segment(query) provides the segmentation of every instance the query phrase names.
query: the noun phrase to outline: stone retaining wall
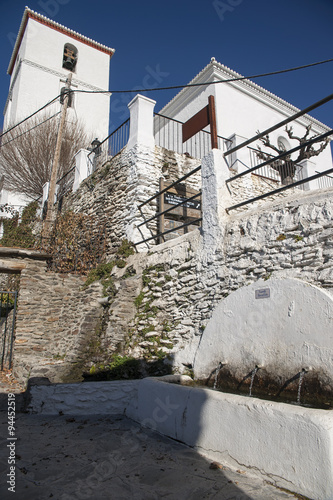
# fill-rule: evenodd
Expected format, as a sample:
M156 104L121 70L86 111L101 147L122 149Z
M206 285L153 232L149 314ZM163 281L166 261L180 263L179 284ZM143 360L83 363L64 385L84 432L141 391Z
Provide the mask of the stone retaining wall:
M106 254L112 253L119 245L120 240L124 238L137 241L157 233L157 224L156 220L136 230L136 226L156 213L158 201L155 199L140 210L137 206L159 191L159 179L161 178L170 183L186 174L200 164L200 161L156 146L154 150L139 145L128 151L126 147L117 155L82 182L78 190L65 198L62 205L62 212L70 210L94 217L99 221L100 225L106 227L107 237ZM200 172L189 179L188 185L196 189L200 187ZM154 245L153 239L149 246Z
M101 285L93 284L88 290L82 290L83 278L46 272L46 264L38 264L32 261L22 274L17 323L15 351L15 366L20 376L26 376L34 366L39 375L49 375L53 381L78 380L72 373L75 367L82 373L82 359L89 360L88 367L100 360L107 363L116 351L132 357L157 361L167 357L174 370L192 369L194 353L200 337L218 302L234 290L262 279L285 277L298 278L333 292L333 212L332 189L307 193L300 192L240 213L223 214L221 219L213 216L220 225L214 236L210 232L209 224L188 234L130 257L124 269L114 268L113 275L118 292L102 309L97 299L102 296ZM107 224L108 234L106 256L109 260L123 237L140 236L136 233L135 224L143 220L137 205L156 192L159 175L171 181L197 166L198 161L158 148L153 152L138 146L129 151L125 149L110 162L83 182L79 190L65 200L64 208L94 216ZM154 201L144 212L145 218L157 210ZM208 196L207 202L209 209L216 199ZM192 187L197 187L200 181L198 175ZM129 268L135 271L135 275L127 276ZM104 335L96 336L96 329Z
M300 279L324 288L333 295L333 210L332 189L324 191L297 195L283 202L268 203L245 214L234 214L227 219L224 227L225 237L221 249L216 251L211 261L206 261L200 229L175 240L158 246L147 254L141 254L130 257L128 262L143 274L143 287L137 305L137 314L129 325L126 353L138 357L150 356L154 359L163 355L169 355L174 367L184 370L184 365L192 365L190 344L196 345L216 305L231 292L260 279L288 277ZM187 354L183 360L179 350L186 346Z
M21 275L15 331L14 358L14 373L19 380L26 382L28 377L47 376L52 382L64 381L78 366L96 329L100 323L102 308L97 299L101 297L101 284L95 283L85 290L81 289L85 279L79 276L71 275L64 275L47 271L47 262L32 260L26 262L26 268L22 270Z

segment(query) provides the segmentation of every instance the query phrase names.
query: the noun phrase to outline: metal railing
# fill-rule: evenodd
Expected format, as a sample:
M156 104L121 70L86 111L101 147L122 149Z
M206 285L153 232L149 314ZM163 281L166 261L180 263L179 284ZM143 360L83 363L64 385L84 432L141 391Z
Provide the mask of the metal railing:
M192 218L184 223L166 231L162 231L158 230L156 234L144 239L134 244L136 246L154 240L160 240L169 234L174 233L191 225L201 225L202 217ZM191 202L197 198L201 197L201 190L198 193L175 204L165 210L159 211L157 213L145 220L136 227L139 228L155 220L159 222L162 216L169 214L174 210L182 206L185 208L189 207ZM141 212L142 207L148 204L165 193L171 190L169 189L175 188L184 182L188 178L201 170L201 166L199 166L159 191L148 199L139 205L138 208Z
M88 161L90 162L89 175L95 170L96 164L96 160L100 154L103 154L101 147L108 140L108 156L114 156L128 143L129 133L130 119L128 119L123 123L101 142L96 147L92 149L88 155ZM61 200L65 194L72 190L75 177L75 164L57 181L58 190L57 191L57 201ZM94 159L90 156L92 153L96 153L96 157Z
M318 186L321 190L322 189L333 187L333 176L329 175L323 175L322 177L318 178ZM317 170L316 173L319 173Z
M269 159L257 166L251 168L232 177L226 181L227 184L243 176L256 171L266 166L284 159L293 153L300 150L301 148L309 146L326 138L333 134L333 128L332 130L305 142L294 148L288 151L283 152L277 156ZM312 176L295 181L274 190L269 191L253 198L251 198L235 205L228 207L226 211L232 210L257 201L284 191L291 188L300 186L308 182L315 180L333 173L333 167L323 172L321 172Z
M5 369L10 369L12 365L14 335L14 333L17 300L17 291L0 291L0 317L1 351L1 372Z
M333 173L333 168L326 171L295 182L281 187L250 199L229 207L226 209L227 213L231 210L239 208L243 206L263 199L267 197L273 196L282 192L289 189L300 186L303 184L319 179L324 176L330 173Z
M112 132L108 137L108 153L110 156L114 156L121 151L128 141L129 137L130 124L130 120L129 118Z
M277 171L273 169L270 165L266 165L253 172L253 174L276 182L279 182L281 178ZM259 150L249 147L247 147L249 151L250 155L250 168L256 167L262 163L259 159L257 154ZM273 158L273 155L266 154L272 158Z
M59 202L70 190L71 192L73 187L75 176L75 165L74 165L57 181L56 186L57 186L56 193L57 202Z
M183 143L182 140L182 128L183 122L155 113L154 116L154 131L155 143L156 145L181 154L187 154L193 158L202 159L211 149L211 141L210 132L203 130L198 133L187 141ZM218 148L224 151L226 148L226 142L231 142L230 140L218 135Z
M325 133L311 138L307 140L305 135L298 146L286 151L282 151L276 157L264 152L266 160L258 164L258 156L254 148L248 148L250 151L252 166L246 170L235 175L225 182L228 184L245 175L252 174L259 175L270 180L279 181L283 184L282 186L236 204L227 208L226 211L236 209L246 205L280 193L288 189L298 187L302 189L305 184L318 179L319 188L325 183L331 186L331 181L332 177L328 174L333 174L333 168L329 169L306 178L303 169L292 161L292 154L301 150L306 152L310 151L313 144L326 140L333 135L333 128ZM267 136L272 132L304 115L310 111L317 108L333 99L333 93L299 112L269 128L223 153L225 158L255 141ZM279 177L276 180L276 175L272 172L275 170Z
M293 171L291 176L291 169L287 162L280 162L280 164L275 164L274 160L274 156L267 153L264 154L272 159L272 163L261 167L254 171L253 170L253 175L272 181L279 183L281 182L281 178L292 177L296 180L300 180L304 178L303 175L303 165L296 165L293 167L296 171ZM254 148L248 147L250 154L250 160L251 168L256 167L260 165L261 161L258 156L259 150ZM298 186L302 189L303 185Z

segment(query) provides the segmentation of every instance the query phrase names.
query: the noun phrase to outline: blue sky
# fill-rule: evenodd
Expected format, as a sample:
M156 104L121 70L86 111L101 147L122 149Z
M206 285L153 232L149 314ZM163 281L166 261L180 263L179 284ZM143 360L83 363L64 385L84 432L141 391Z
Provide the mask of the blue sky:
M163 2L148 0L111 0L107 1L67 0L0 0L1 10L0 28L1 40L0 71L0 107L3 112L9 86L9 77L6 73L12 50L26 4L32 9L80 33L117 50L111 61L110 89L133 89L142 87L148 84L153 87L186 84L214 57L220 62L245 76L288 68L328 59L333 57L333 0L170 0ZM333 62L327 64L282 75L259 78L256 82L299 108L303 108L333 92ZM111 96L111 119L112 129L128 118L127 104L134 94L115 95ZM311 114L333 128L333 104L329 103ZM175 95L174 91L152 91L149 96L157 101L155 109L159 110Z

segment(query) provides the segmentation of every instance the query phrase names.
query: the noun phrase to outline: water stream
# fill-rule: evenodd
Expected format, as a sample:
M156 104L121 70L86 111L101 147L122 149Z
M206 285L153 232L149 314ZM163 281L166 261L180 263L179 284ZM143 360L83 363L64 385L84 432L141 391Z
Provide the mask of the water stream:
M215 371L215 377L213 389L216 389L217 387L217 385L218 375L220 371L223 366L224 365L220 362L218 366Z
M251 380L249 390L249 397L252 397L252 390L255 376L259 368L257 365L252 372L251 376Z
M303 368L301 372L300 371L299 381L297 397L297 404L300 405L301 403L301 389L303 381L306 372Z
M210 386L213 390L228 393L236 394L248 397L255 397L260 399L320 409L333 410L333 391L326 394L321 394L316 375L313 373L313 367L303 367L296 374L287 376L283 384L281 380L277 380L269 377L269 370L263 365L259 363L243 377L236 377L232 371L232 367L228 368L229 363L225 362L219 362L215 369L213 369L209 378L204 380L194 380L194 385L203 385Z

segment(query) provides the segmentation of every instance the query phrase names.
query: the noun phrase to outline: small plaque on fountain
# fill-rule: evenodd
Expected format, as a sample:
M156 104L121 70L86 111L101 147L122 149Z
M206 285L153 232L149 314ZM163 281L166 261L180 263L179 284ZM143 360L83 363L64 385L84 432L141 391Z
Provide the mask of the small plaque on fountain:
M265 289L261 289L255 290L255 298L258 299L270 298L270 289L268 288L263 288Z

